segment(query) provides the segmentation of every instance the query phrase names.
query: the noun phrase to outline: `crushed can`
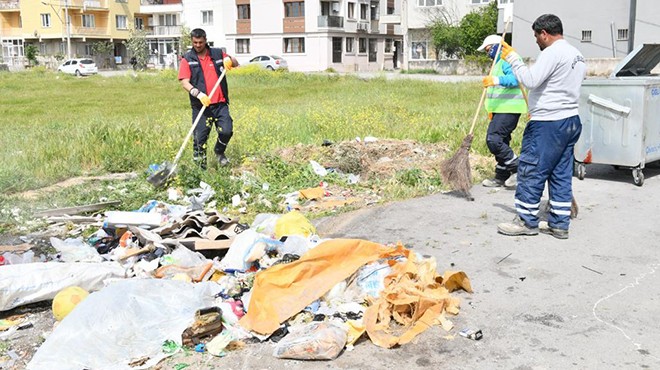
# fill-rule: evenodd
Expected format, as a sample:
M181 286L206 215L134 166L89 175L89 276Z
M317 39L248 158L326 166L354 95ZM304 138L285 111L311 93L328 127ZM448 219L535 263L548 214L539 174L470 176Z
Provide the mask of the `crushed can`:
M459 335L469 339L476 340L480 340L483 338L483 334L481 330L479 329L469 329L468 328L461 330L459 333Z

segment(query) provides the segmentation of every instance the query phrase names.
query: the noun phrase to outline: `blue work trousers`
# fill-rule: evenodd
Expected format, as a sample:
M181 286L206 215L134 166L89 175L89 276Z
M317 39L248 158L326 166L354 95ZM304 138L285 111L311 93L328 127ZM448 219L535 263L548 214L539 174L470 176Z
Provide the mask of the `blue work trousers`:
M515 195L515 206L518 214L528 227L534 228L538 226L539 220L538 216L540 201L547 181L549 185L550 211L548 218L548 225L553 228L568 230L570 222L570 214L572 195L573 150L583 128L578 115L564 119L555 121L537 121L533 120L528 123L524 132L518 168L518 183Z
M509 178L511 174L516 173L518 165L518 158L513 151L510 146L511 137L512 133L516 128L521 114L517 113L493 113L492 118L487 130L486 142L490 152L494 155L497 163L495 171L495 178L505 182Z
M223 154L233 134L233 121L229 111L229 106L225 103L217 103L207 107L194 130L193 141L193 158L202 168L206 168L206 144L213 126L215 126L218 136L214 148L215 155ZM195 120L201 109L201 106L193 106L192 111L192 120Z

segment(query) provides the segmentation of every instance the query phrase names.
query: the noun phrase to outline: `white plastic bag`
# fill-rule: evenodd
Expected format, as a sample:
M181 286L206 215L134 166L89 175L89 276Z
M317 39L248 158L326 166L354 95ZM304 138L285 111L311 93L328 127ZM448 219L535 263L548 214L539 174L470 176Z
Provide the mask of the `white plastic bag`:
M274 350L273 355L278 358L284 358L304 360L331 360L336 358L346 345L348 333L347 327L342 324L331 321L329 322L311 322L293 331L282 339L277 345Z
M84 300L61 322L38 350L26 368L33 370L63 370L94 369L115 370L144 369L155 365L168 355L163 353L162 345L165 340L171 340L181 345L181 333L193 323L196 310L211 306L217 289L214 282L204 282L195 285L180 281L153 279L131 279L112 284L98 292L91 294ZM128 364L139 358L149 358L143 365L132 367Z
M103 259L93 247L85 243L82 238L74 239L70 238L62 240L51 236L50 241L52 245L61 255L62 262L101 262Z
M125 270L116 262L90 263L68 263L48 262L46 263L34 263L3 266L0 270L0 311L8 310L26 304L52 299L60 290L70 286L78 286L88 291L100 290L104 285L104 281L111 278L125 278Z

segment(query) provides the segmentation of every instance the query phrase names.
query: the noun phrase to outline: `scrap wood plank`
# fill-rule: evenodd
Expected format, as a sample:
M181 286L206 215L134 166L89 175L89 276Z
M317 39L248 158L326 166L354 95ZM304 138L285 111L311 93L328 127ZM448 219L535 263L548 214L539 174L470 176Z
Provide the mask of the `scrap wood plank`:
M101 210L108 207L115 206L121 204L121 201L117 200L118 201L112 201L92 204L72 207L60 208L48 210L37 212L33 215L36 217L61 216L64 215L73 215L85 212L92 212Z
M234 240L233 238L229 239L215 240L210 240L200 239L195 241L194 247L196 251L203 250L216 250L229 249Z
M10 252L25 251L29 250L32 246L31 244L27 243L22 243L24 244L16 245L4 245L0 246L0 252Z

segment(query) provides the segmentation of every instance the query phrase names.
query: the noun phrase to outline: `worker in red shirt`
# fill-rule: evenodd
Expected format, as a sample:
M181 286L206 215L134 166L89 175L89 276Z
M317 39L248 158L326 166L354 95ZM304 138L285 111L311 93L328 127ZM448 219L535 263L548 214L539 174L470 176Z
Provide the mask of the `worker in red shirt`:
M178 78L181 82L182 86L189 94L192 111L193 123L203 106L206 106L203 116L194 131L193 140L193 160L204 170L207 166L206 145L212 126L215 126L218 136L214 149L219 165L226 166L229 162L225 154L227 146L233 134L233 122L229 110L229 100L227 83L225 77L220 83L220 88L216 90L213 96L208 96L223 70L238 66L238 61L232 56L227 55L224 48L211 48L207 43L206 33L203 29L198 28L191 30L192 48L186 52L181 60Z

